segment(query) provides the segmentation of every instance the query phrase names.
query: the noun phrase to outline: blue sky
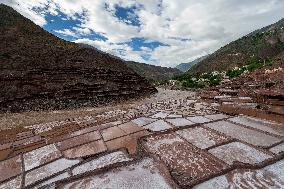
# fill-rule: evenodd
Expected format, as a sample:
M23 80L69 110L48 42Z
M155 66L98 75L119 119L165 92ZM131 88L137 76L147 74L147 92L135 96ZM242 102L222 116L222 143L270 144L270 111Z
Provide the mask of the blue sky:
M197 58L213 52L224 45L255 30L275 22L284 17L284 5L283 0L198 0L94 0L1 0L3 3L13 7L23 15L53 34L66 40L91 45L101 50L120 57L126 60L130 60L168 67L175 67L177 64L192 61Z
M78 35L74 29L74 27L78 27L80 26L83 15L76 15L76 19L68 18L68 16L61 12L59 12L58 15L46 14L46 17L45 17L47 24L43 26L44 29L63 39L70 41L73 41L79 39L79 37L87 37L93 40L102 40L104 41L108 39L105 36L95 32L95 31L86 34L82 34ZM60 31L64 31L69 30L74 33L73 34L64 32L61 33Z

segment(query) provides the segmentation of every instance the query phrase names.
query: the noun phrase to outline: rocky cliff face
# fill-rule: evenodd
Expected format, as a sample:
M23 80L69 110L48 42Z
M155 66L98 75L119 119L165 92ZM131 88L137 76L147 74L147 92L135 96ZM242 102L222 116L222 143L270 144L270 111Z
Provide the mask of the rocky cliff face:
M157 91L146 79L140 76L126 66L124 61L115 59L108 55L99 52L93 49L87 49L73 43L62 40L45 31L41 28L22 16L11 8L0 4L0 86L1 90L0 95L0 112L10 111L15 112L29 110L56 109L103 104L109 102L148 95Z

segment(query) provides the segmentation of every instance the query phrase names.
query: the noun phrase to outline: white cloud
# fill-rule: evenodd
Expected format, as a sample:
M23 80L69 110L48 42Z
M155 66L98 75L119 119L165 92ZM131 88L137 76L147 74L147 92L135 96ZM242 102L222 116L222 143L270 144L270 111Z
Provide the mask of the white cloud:
M22 1L20 0L1 0L0 3L2 3L8 5L12 7L19 12L24 16L31 20L36 24L40 26L42 26L46 24L47 23L42 13L38 13L31 9L34 7L43 8L46 6L47 1L45 0L35 0L37 1L29 0Z
M67 28L56 32L66 35L69 35L74 37L87 36L93 31L97 33L102 34L109 40L105 41L96 41L84 38L76 40L76 42L83 42L97 47L102 50L122 57L127 59L146 62L140 56L145 55L150 56L148 63L166 66L174 66L182 62L187 62L206 54L211 53L227 43L249 33L254 30L273 23L284 17L284 5L283 0L206 0L142 0L87 0L81 1L67 0L1 0L6 4L10 5L25 16L29 18L39 25L42 26L46 24L45 15L48 12L53 15L57 15L59 11L65 14L71 19L79 19L82 23L71 30ZM142 26L133 26L118 19L114 15L116 5L124 7L129 7L136 6L141 8L135 11ZM150 41L157 41L169 45L159 47L154 50L144 47L139 51L135 51L125 43L134 37L142 37ZM42 11L36 11L32 8L37 8ZM189 40L178 40L180 39L191 39Z
M73 30L75 30L75 32L80 34L81 35L88 35L92 33L92 30L88 28L74 27L73 26Z
M65 29L61 30L55 30L53 31L59 34L62 34L66 36L78 37L78 35L74 32L69 29Z
M141 55L146 53L148 52L147 50L149 49L145 49L141 51L133 51L128 45L124 44L116 44L112 43L109 41L105 41L91 40L86 38L82 38L74 41L76 43L80 43L87 44L105 52L115 55L126 60L140 62L144 62L146 61L142 59Z

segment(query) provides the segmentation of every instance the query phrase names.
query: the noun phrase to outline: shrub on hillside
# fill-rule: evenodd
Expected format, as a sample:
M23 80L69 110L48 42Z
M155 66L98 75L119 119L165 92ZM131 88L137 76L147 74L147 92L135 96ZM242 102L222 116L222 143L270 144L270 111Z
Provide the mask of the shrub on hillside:
M248 61L246 65L240 68L236 68L228 70L225 74L231 78L234 78L239 76L244 73L249 72L251 72L258 69L268 65L272 65L272 61L269 59L263 59L254 56Z

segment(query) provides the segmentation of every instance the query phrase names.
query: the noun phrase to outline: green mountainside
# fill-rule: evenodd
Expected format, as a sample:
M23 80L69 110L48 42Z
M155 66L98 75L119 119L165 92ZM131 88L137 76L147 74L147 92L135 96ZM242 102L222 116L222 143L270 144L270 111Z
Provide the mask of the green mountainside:
M284 18L276 23L271 25L255 31L221 48L214 53L209 56L205 59L191 68L188 72L191 73L199 73L217 71L226 71L226 70L245 65L253 59L271 59L275 57L280 53L284 51Z

